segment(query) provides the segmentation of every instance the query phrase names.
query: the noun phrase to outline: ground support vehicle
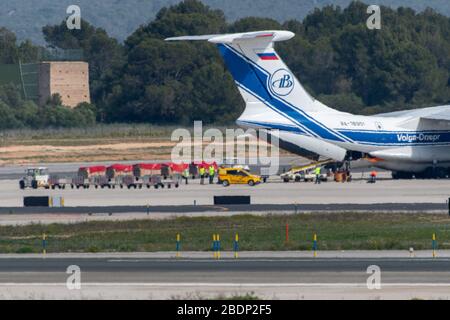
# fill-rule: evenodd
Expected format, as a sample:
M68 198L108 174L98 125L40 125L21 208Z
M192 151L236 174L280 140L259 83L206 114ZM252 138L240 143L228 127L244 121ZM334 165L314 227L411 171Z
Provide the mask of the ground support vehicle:
M19 185L20 189L31 188L35 189L43 187L47 189L49 188L49 173L48 168L44 167L29 167L25 172L25 176L19 181Z
M239 168L232 167L228 168L219 168L219 183L226 187L232 184L248 184L249 186L253 186L262 182L262 180L260 176L252 174L246 170Z

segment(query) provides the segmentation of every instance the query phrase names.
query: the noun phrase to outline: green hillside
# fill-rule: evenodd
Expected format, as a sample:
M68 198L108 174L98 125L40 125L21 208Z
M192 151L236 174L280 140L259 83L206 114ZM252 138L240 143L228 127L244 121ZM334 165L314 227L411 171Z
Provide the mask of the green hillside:
M83 105L73 110L63 107L59 98L54 96L45 108L39 108L31 101L21 99L21 92L12 86L0 86L0 128L64 126L84 126L99 122L113 122L168 124L188 124L200 119L206 123L231 124L243 110L243 102L229 73L225 68L216 48L207 42L185 42L169 43L162 40L167 37L189 34L206 34L271 29L285 29L297 34L292 40L276 44L277 50L310 93L329 106L343 111L361 114L372 114L407 109L450 104L450 18L429 9L419 13L407 8L392 9L382 6L382 30L369 30L366 25L368 5L356 1L344 8L329 6L314 10L302 20L289 20L282 22L262 17L250 17L228 22L223 12L206 6L197 0L186 0L181 3L160 10L154 20L137 28L121 43L95 24L83 20L81 30L69 30L64 22L46 26L42 31L47 44L55 48L83 50L85 59L89 62L92 105ZM31 42L17 43L13 32L0 27L0 64L37 61L39 49Z

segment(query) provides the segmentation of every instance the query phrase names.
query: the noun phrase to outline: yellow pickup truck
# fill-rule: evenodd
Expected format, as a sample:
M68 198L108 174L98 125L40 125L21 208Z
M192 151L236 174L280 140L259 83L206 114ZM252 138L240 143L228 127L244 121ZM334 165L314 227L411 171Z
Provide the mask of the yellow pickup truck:
M218 176L219 182L225 187L231 184L248 184L249 186L253 186L257 184L261 183L261 177L257 175L254 175L247 171L241 168L236 168L230 167L232 168L219 168Z

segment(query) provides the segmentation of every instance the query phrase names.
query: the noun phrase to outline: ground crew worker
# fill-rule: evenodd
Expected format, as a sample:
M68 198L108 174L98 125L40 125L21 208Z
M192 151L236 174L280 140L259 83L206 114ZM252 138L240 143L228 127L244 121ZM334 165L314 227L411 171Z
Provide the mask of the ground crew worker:
M371 183L375 183L376 181L377 172L374 170L372 170L370 174L370 178L369 182Z
M210 165L209 168L209 184L213 184L215 173L215 167L212 165Z
M194 162L190 162L192 163L189 166L189 173L192 177L192 179L195 179L198 173L198 169Z
M316 181L315 179L315 184L320 184L321 182L320 176L321 172L321 167L316 167L314 171L315 171Z
M203 186L204 182L205 174L205 169L202 165L199 169L200 179L201 177L201 182L200 182Z
M188 184L189 172L189 166L187 166L183 171L183 178L185 179L185 183L186 185Z

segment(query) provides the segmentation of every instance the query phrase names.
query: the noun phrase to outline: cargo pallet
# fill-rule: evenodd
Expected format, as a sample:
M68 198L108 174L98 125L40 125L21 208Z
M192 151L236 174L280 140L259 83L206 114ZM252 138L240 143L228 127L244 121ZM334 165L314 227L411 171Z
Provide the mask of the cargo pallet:
M137 177L130 175L118 176L113 178L109 178L106 176L92 176L86 179L84 176L68 177L62 177L52 176L49 180L47 189L65 189L70 187L72 189L88 189L92 187L96 189L101 188L115 189L116 188L141 189L145 187L148 189L152 187L156 189L161 188L178 188L181 180L181 175L177 174L173 174L166 178L161 175L156 175Z

